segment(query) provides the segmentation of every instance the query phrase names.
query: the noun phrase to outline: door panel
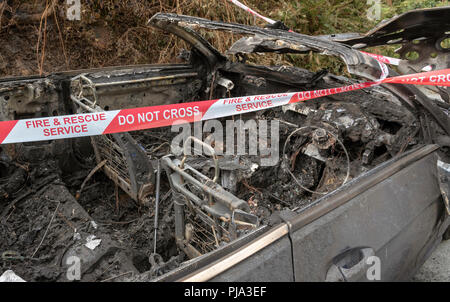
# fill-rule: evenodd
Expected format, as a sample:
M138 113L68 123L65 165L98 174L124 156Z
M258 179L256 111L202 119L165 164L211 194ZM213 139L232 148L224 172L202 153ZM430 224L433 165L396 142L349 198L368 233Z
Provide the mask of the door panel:
M367 247L373 250L381 261L381 280L404 280L409 279L416 266L422 264L415 260L432 235L443 211L443 204L436 175L437 154L433 153L408 166L397 173L374 186L336 209L297 231L292 235L293 243L295 272L297 281L324 281L329 270L345 251L359 247ZM365 273L356 280L365 280Z
M215 281L345 281L367 281L366 272L373 262L367 263L368 257L377 256L380 261L380 276L382 281L409 280L420 267L440 240L450 221L446 214L438 183L436 146L425 146L393 159L352 181L340 189L318 200L314 206L304 210L291 219L284 219L289 227L289 235L284 235L272 244L249 256L237 264L216 274L210 272L210 280ZM265 233L253 240L248 245L265 240ZM215 261L225 266L227 255Z
M290 282L294 281L292 265L292 254L290 240L286 237L283 238L257 253L253 254L250 258L236 265L224 273L209 281L218 282Z

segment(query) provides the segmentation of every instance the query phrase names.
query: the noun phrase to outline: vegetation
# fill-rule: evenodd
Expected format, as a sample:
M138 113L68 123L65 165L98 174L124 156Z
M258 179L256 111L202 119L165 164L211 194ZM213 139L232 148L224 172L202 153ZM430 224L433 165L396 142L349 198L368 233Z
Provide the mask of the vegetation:
M66 0L22 0L20 1L0 1L0 38L3 42L0 46L0 76L33 74L72 69L88 68L117 65L165 62L172 62L181 48L186 47L183 43L148 27L146 23L151 16L162 11L197 16L210 19L261 26L266 25L263 21L255 18L226 0L106 0L102 1L82 0L81 21L68 21L66 14ZM375 26L377 22L368 20L367 13L370 6L367 0L243 0L241 1L264 15L276 20L281 20L289 27L298 32L312 35L349 32L365 32ZM339 60L332 58L310 54L310 55L260 56L252 57L254 63L269 64L285 64L299 66L314 70L327 68L336 73L345 73L345 68ZM382 7L381 19L385 19L412 9L449 5L449 0L380 0ZM225 51L237 38L217 33L204 33L206 37L221 51ZM395 56L394 47L381 47L370 50L377 53Z

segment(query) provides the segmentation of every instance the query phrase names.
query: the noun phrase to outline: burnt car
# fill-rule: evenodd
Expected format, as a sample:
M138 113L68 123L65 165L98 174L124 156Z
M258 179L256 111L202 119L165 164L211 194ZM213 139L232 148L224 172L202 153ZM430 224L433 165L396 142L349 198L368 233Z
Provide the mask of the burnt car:
M181 146L171 144L176 134L168 127L92 137L18 144L1 146L1 168L0 193L3 264L29 280L136 281L368 281L367 272L375 259L379 259L381 281L410 280L443 238L450 224L448 195L450 191L450 143L449 90L438 86L417 87L412 85L384 84L376 87L343 93L272 109L234 116L236 127L225 128L227 118L222 118L214 124L196 123L206 135L184 132ZM160 13L152 17L149 24L186 42L192 48L179 56L186 62L181 64L129 66L57 73L44 76L0 79L0 120L14 120L234 97L326 89L381 78L378 62L358 50L373 46L401 44L398 72L405 74L449 68L450 52L444 43L450 36L450 7L409 12L385 22L366 34L339 34L328 36L309 36L274 28L264 28L213 21L188 16ZM343 61L352 77L336 76L325 71L313 72L293 66L263 66L249 63L248 58L255 54L302 54L311 52L337 57ZM214 126L222 126L231 137L257 132L267 134L249 138L245 151L260 143L271 147L272 153L235 155L235 146L224 146L210 135ZM222 31L240 37L223 55L202 36L202 31ZM77 259L82 262L80 275L70 275ZM271 165L263 164L275 151L279 156ZM193 155L186 150L193 145L205 151ZM97 176L95 184L87 185L99 169L106 177ZM420 54L414 61L406 58L411 50ZM263 124L253 121L272 122L271 135ZM390 77L400 74L389 69Z

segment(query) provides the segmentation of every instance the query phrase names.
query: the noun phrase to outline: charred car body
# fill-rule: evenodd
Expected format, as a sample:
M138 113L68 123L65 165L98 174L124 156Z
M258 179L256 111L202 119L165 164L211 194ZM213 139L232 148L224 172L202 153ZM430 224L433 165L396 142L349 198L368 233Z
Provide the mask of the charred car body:
M264 156L222 155L223 146L187 134L181 149L193 144L205 150L206 156L191 156L183 149L178 156L171 154L170 138L175 135L165 128L77 139L2 146L0 194L2 208L3 265L19 271L28 265L36 267L29 279L67 281L66 273L74 256L81 260L81 280L101 280L112 274L114 280L143 281L348 281L365 280L369 256L381 258L381 280L409 280L440 241L449 225L449 154L450 140L449 91L439 87L384 84L375 88L344 93L307 102L239 116L244 123L251 119L279 122L279 130L263 143L280 148L280 158L271 167L260 164ZM399 71L404 74L419 72L427 65L436 70L450 67L450 51L441 45L450 36L450 8L412 11L384 23L366 35L350 34L313 37L278 29L253 27L169 14L157 14L149 21L150 25L175 35L192 46L191 51L183 53L186 64L132 66L60 73L46 76L0 80L0 115L2 120L8 120L110 110L220 98L330 88L358 82L354 79L287 66L259 66L246 63L246 57L254 53L319 53L341 58L352 75L368 80L377 80L381 75L377 61L356 49L379 45L402 44ZM97 217L107 218L99 195L86 196L91 189L84 186L99 168L109 177L99 181L120 213L121 199L132 199L134 220L99 222ZM231 60L219 52L199 34L200 30L223 31L243 36L228 51ZM55 222L48 236L44 226L13 229L27 210L37 211L32 217L54 216ZM31 256L18 253L24 241L31 247ZM413 61L405 59L409 51L419 52L419 58ZM248 148L266 138L261 136L249 141ZM233 134L246 133L244 128L232 128ZM93 236L102 242L92 249ZM53 244L40 247L45 239ZM43 211L37 204L48 203ZM391 77L398 74L390 69Z

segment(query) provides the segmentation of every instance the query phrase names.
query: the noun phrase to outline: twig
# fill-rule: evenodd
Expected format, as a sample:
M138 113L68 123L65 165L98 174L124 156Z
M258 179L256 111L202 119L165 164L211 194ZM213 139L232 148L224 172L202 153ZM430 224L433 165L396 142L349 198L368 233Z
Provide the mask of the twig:
M284 205L289 207L293 205L277 197L269 192L270 191L265 190L267 195L280 202L281 203L285 204Z
M130 271L129 272L123 273L113 277L100 281L100 282L104 282L112 280L117 278L134 272Z
M116 265L117 259L113 259L115 260L102 272L96 280L97 282L99 279L99 277L103 276L106 272L110 270L111 266L112 267L115 263Z
M56 14L56 10L54 9L53 11L55 22L57 26L59 34L59 36L63 52L65 59L66 69L69 69L69 63L66 51L62 34L59 24L58 19Z
M107 162L107 160L105 160L100 163L91 171L83 182L80 188L77 192L76 194L76 198L77 200L79 199L84 188L86 184L96 172L104 166Z
M119 185L115 184L115 191L116 209L117 214L119 214L119 191L118 186Z
M46 237L47 234L54 219L58 210L59 206L61 202L58 202L56 209L53 214L49 224L47 228L41 241L36 249L32 255L31 258L34 258L35 255L41 246L43 242Z
M212 228L213 234L215 239L216 247L219 247L219 243L215 230L214 226L212 226Z
M48 14L47 12L49 8L48 1L48 0L46 2L46 6L43 13L41 17L39 29L39 33L37 47L38 65L39 71L39 75L42 75L43 71L43 66L45 55L46 38L47 26L47 18ZM44 19L44 35L40 61L39 58L39 48L41 35L42 23Z
M163 146L168 145L170 148L170 144L168 142L164 142L164 143L160 145L150 152L154 154L155 153L163 147Z
M23 194L12 201L3 211L0 217L2 218L7 215L7 214L10 210L12 208L19 202L23 199L27 197L33 193L34 193L33 190L29 190L29 191Z
M76 229L68 220L62 213L59 212L57 213L59 217L63 219L64 222L65 220L65 222L75 233Z
M26 192L20 196L15 199L6 207L5 208L0 216L0 220L1 219L7 215L11 208L13 208L17 203L26 198L30 195L36 193L38 193L35 195L39 195L39 194L43 188L46 189L46 186L55 181L57 177L56 175L51 175L42 181L37 187L37 188L30 189Z
M161 202L159 203L163 204L170 195L172 192L171 188L170 190L166 192L164 196L161 198Z
M12 208L12 210L8 216L5 221L5 223L8 221L10 217L13 213L16 208L14 205Z
M38 184L33 188L27 188L28 191L24 193L20 196L15 199L6 207L4 209L0 216L0 220L5 217L8 213L17 203L26 198L31 194L35 194L36 196L40 196L45 189L52 183L56 184L55 182L58 178L57 174L53 174L45 178Z
M242 183L245 187L253 192L256 192L262 195L263 193L261 191L254 187L248 184L247 180L245 178L242 182Z
M123 225L129 224L139 220L141 218L137 218L135 219L134 219L130 221L123 221L125 222L117 221L97 221L97 223L104 225L108 225L112 224Z
M6 1L1 3L0 4L0 31L1 29L2 17L4 13L4 9L5 10L7 5Z

